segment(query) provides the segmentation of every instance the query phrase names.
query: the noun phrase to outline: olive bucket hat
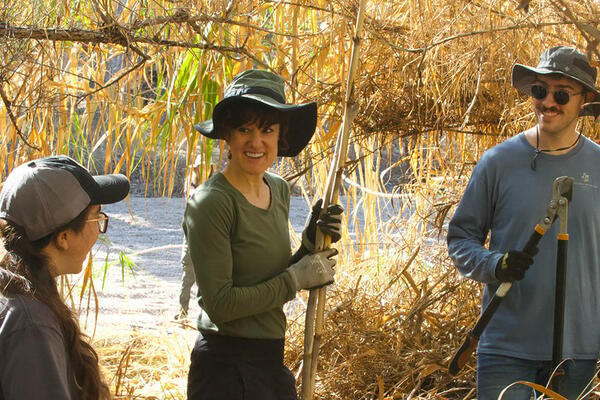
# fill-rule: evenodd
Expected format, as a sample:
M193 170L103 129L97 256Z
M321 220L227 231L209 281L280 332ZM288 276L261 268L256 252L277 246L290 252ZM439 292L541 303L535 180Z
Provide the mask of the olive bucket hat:
M567 77L576 81L583 85L588 91L594 94L594 98L591 103L586 103L578 115L583 116L593 116L597 118L600 113L600 108L598 102L600 102L600 92L596 89L595 84L597 74L597 70L591 66L586 56L576 49L564 46L556 46L548 49L541 54L539 63L535 68L520 64L515 64L512 71L512 85L519 91L531 96L531 88L536 80L536 75L558 74Z
M250 69L235 76L230 84L226 87L223 97L215 107L212 114L213 119L194 124L194 128L207 137L215 139L223 139L222 132L215 131L215 126L219 124L226 108L238 106L246 102L253 102L260 103L286 113L291 121L285 138L286 146L281 145L283 137L279 139L278 156L294 157L309 143L315 131L317 120L317 103L313 102L297 105L285 103L285 83L281 77L269 71Z

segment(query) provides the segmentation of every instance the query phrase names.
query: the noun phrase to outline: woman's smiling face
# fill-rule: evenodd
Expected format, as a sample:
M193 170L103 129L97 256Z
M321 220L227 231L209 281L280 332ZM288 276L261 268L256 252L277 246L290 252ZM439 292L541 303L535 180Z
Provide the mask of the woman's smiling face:
M233 129L226 140L230 148L231 156L229 167L244 174L251 175L262 175L273 163L277 157L280 128L279 122L266 126L261 126L260 121L253 121Z

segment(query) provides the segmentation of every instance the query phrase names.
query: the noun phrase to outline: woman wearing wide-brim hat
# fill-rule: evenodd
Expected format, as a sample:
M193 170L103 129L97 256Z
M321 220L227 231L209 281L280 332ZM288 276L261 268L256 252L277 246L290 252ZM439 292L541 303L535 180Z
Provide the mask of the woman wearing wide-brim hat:
M294 298L298 290L320 286L333 282L336 249L331 249L313 254L316 225L330 235L335 242L340 239L342 208L336 205L330 206L324 216L319 220L320 202L314 207L310 220L303 234L302 247L291 256L288 223L290 195L287 181L267 170L279 156L296 156L307 145L315 131L317 116L316 103L293 105L285 103L284 81L277 75L263 70L248 70L236 76L226 88L223 98L214 108L211 120L196 124L195 128L209 138L226 140L229 149L227 166L196 189L188 201L183 224L195 273L201 311L198 321L199 335L192 353L188 382L188 399L240 399L285 400L297 398L293 376L283 363L284 342L286 323L283 305Z

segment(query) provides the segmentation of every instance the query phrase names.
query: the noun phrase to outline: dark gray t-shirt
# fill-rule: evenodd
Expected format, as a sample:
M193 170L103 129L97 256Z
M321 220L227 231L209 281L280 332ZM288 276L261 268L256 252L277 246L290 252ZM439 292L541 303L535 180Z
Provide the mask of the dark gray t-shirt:
M79 393L74 381L65 347L63 336L56 317L47 306L34 298L18 295L10 298L0 297L0 400L35 400L39 399L74 400L80 398Z
M553 181L560 176L574 177L573 197L568 209L568 254L563 357L578 359L596 359L600 350L600 198L600 146L582 136L577 146L565 155L539 154L535 171L530 168L535 150L521 133L486 152L477 163L461 201L449 225L448 236L449 253L459 271L468 277L486 284L482 304L487 304L500 284L494 276L495 265L506 251L522 248L533 231L536 224L545 214L546 207L551 199ZM515 282L482 335L479 344L479 352L536 360L552 360L552 349L557 236L560 221L557 220L542 239L534 262L522 281ZM489 250L483 245L490 232Z

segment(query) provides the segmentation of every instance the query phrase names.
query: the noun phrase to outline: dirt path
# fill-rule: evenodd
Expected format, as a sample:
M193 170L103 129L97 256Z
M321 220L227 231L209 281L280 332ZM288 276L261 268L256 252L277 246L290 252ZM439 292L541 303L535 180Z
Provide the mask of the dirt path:
M180 260L183 237L181 221L185 205L184 198L152 198L130 197L129 204L125 202L104 206L103 209L109 217L108 239L110 243L98 241L94 249L94 284L98 294L99 314L95 337L100 337L120 331L140 330L145 329L155 330L174 325L173 318L177 311L181 274ZM301 232L309 209L303 197L293 197L290 218L293 228L297 232ZM119 251L126 255L135 265L132 273L127 269L123 271L119 258ZM194 286L190 306L190 325L199 312L198 305L192 300L195 292ZM94 308L92 304L88 317L87 330L91 333L93 322ZM82 316L82 322L85 326L86 319ZM108 265L106 262L108 251Z
M179 326L173 318L178 311L181 276L182 271L180 261L183 239L181 224L185 203L184 198L147 198L130 196L129 203L125 201L102 207L109 217L108 237L104 241L99 240L94 249L94 283L98 298L99 310L95 338L114 336L118 331L128 332L134 330L164 330ZM299 238L310 208L305 198L300 196L292 196L290 208L290 221ZM89 334L93 333L95 309L92 301L87 321L84 314L81 320ZM194 327L199 308L194 300L195 286L192 293L188 323ZM358 206L356 213L346 210L348 218L362 225L364 221ZM132 274L128 267L122 268L118 254L123 254L134 263ZM388 202L383 205L384 219L396 214L392 203ZM349 227L350 235L354 236L355 229L352 221ZM340 204L347 204L343 197Z

